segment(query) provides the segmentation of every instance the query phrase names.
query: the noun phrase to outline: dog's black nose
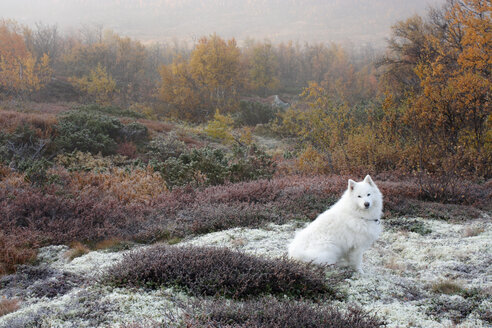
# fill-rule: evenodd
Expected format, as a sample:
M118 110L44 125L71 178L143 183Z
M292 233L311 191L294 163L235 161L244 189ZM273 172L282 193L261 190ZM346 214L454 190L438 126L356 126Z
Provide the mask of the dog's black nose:
M365 202L364 204L365 208L369 208L370 204L369 202Z

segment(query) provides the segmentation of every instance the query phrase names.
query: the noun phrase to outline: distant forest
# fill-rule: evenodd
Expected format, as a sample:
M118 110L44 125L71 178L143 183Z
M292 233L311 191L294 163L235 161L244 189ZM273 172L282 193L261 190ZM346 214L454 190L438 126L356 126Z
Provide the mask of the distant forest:
M30 99L38 101L73 101L126 107L153 117L170 118L200 123L234 114L249 107L240 102L276 94L284 95L293 106L275 114L275 118L269 122L271 130L284 137L295 137L302 141L306 162L329 163L319 170L352 171L359 167L386 170L424 171L439 175L457 174L482 178L491 176L492 133L490 126L492 122L490 101L492 53L490 1L472 0L449 0L443 8L429 9L426 17L414 16L395 24L385 52L382 56L369 46L355 54L336 44L290 42L275 44L268 41L249 40L240 48L234 39L225 39L216 34L202 37L190 48L177 43L148 45L97 26L84 28L76 34L62 35L54 25L37 24L32 30L11 20L0 21L0 96L5 99Z

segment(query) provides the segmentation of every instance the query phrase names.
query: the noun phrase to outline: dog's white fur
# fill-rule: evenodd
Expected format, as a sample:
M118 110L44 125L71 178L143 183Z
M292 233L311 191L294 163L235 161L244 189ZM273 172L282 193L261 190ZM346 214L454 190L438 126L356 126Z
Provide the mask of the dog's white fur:
M294 239L289 246L288 253L290 258L322 265L334 264L342 259L346 260L352 267L360 273L364 273L362 266L362 255L377 239L382 231L381 221L383 202L381 192L368 174L362 182L356 182L349 179L347 189L339 201L326 211L321 214L303 230L297 233Z

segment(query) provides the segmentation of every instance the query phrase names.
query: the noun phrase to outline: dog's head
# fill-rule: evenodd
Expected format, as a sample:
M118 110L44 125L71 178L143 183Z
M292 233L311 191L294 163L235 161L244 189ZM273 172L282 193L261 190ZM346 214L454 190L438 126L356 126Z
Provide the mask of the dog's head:
M365 210L369 210L371 209L380 202L381 196L380 192L376 185L368 174L363 181L359 182L349 179L348 182L348 190L352 201L356 204L359 209Z

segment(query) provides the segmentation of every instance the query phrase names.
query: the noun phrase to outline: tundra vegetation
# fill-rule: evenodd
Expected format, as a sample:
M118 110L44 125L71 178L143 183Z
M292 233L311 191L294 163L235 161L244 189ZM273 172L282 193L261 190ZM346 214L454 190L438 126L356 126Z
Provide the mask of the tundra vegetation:
M387 229L426 238L434 232L421 218L461 222L490 218L492 187L492 114L490 105L492 54L491 1L473 0L450 0L441 8L429 9L426 17L414 16L394 24L385 54L376 54L366 49L348 51L339 45L286 43L250 40L242 47L215 34L200 38L192 49L175 43L148 46L108 30L95 37L74 34L63 36L55 26L37 24L33 29L6 19L0 20L0 276L0 317L23 308L23 300L36 295L61 297L70 290L87 282L82 278L39 267L39 251L48 246L67 245L64 261L74 261L104 247L116 252L135 248L96 281L109 288L174 289L190 294L199 304L182 306L180 320L184 326L271 327L320 327L329 322L334 327L380 327L385 319L353 305L342 310L324 302L343 301L346 292L337 287L347 276L327 277L323 270L281 259L266 258L213 247L141 246L156 243L174 244L196 236L239 227L268 229L268 225L311 220L337 200L349 179L372 175L384 195ZM428 288L436 296L428 314L453 311L453 323L459 323L473 312L490 325L491 315L479 305L491 292L468 289L449 279ZM485 230L480 225L461 232L462 238L478 238ZM442 299L453 294L471 302L454 306ZM15 281L22 281L30 291L8 294ZM92 324L101 324L88 312L78 313ZM92 291L83 291L79 299L96 299ZM393 259L387 266L396 270L404 265ZM31 324L44 322L41 309ZM103 310L111 305L98 300L94 305ZM127 327L139 327L137 323L127 322Z

